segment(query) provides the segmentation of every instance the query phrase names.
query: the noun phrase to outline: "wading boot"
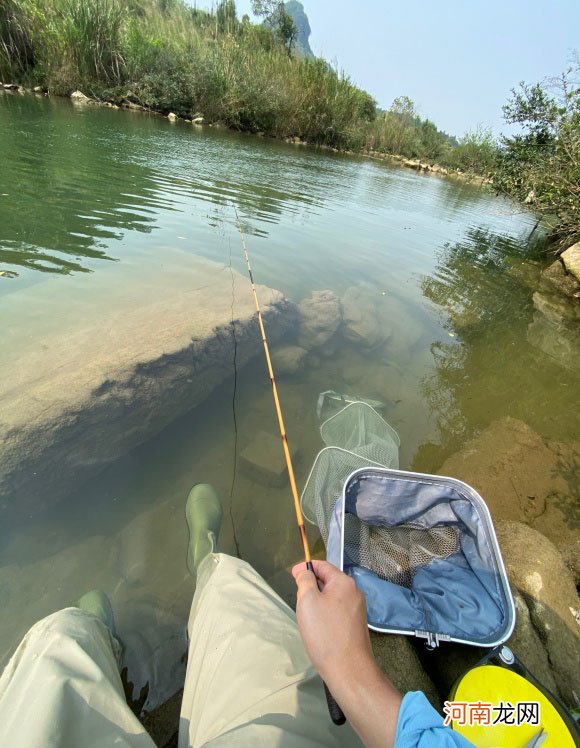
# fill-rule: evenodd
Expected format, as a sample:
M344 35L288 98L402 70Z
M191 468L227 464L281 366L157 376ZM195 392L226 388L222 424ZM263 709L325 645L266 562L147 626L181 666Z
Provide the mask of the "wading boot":
M215 551L221 525L223 512L221 502L215 489L210 484L197 484L191 490L187 500L185 513L189 531L189 544L187 554L187 567L191 574L195 576L200 563L207 555Z
M115 627L113 611L108 597L101 589L93 589L82 596L73 607L77 607L88 613L95 615L98 618L109 628L113 635L115 635Z

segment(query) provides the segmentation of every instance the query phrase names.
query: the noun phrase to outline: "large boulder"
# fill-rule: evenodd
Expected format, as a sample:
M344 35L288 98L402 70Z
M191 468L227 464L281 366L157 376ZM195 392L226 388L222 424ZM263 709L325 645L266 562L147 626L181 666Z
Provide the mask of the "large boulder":
M575 541L578 531L571 528L562 509L568 507L573 510L574 485L567 480L561 467L564 461L576 453L577 445L548 445L525 423L517 419L507 417L495 421L477 437L466 444L462 450L446 460L437 472L466 481L482 494L495 520L510 520L527 522L543 533L559 546Z
M573 275L567 272L564 264L562 260L558 259L542 272L541 279L547 286L557 290L567 296L574 296L580 289L580 281Z
M565 563L572 575L578 589L580 586L580 538L574 542L567 545L559 549Z
M296 345L283 345L276 348L272 351L272 362L275 374L286 375L291 375L303 368L307 354L305 349Z
M342 311L340 301L334 292L327 290L313 292L299 304L300 322L297 339L298 345L308 351L321 346L328 342L338 329L342 320Z
M580 282L580 243L579 241L561 254L561 258L567 272L574 276L577 281Z
M344 333L346 337L361 346L371 349L379 347L387 342L392 333L388 315L385 308L384 298L378 290L368 284L361 284L347 289L342 300L344 325Z
M91 279L85 293L70 294L64 306L65 288L58 289L68 278L30 287L11 296L11 325L0 329L0 411L0 498L7 511L17 511L25 515L49 506L110 463L156 435L172 421L198 405L233 372L233 338L230 276L221 265L191 256L188 269L166 270L162 284L151 266L130 285L123 273L116 279L104 273ZM236 273L235 331L238 368L263 351L248 279ZM294 325L293 305L279 292L262 286L259 291L268 337L273 344Z
M496 526L498 540L510 582L521 594L529 613L529 621L520 603L520 620L516 629L514 650L529 668L533 671L531 650L525 648L525 640L531 641L529 628L533 627L546 654L550 669L560 695L567 704L571 705L575 703L574 693L580 694L580 626L575 617L580 608L580 603L573 578L557 548L544 536L532 528L517 522L498 522ZM518 642L522 647L518 653ZM527 634L522 630L528 628Z
M403 693L418 690L422 690L435 708L440 709L442 700L433 682L423 667L419 658L413 641L408 636L388 634L381 634L371 631L371 643L374 655L381 669L397 689Z

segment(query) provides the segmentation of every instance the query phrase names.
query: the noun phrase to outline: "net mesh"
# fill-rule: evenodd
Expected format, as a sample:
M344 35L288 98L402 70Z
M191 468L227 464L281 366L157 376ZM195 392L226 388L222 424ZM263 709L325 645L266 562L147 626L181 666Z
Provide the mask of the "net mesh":
M372 570L381 578L401 586L411 587L415 570L426 565L436 558L446 558L458 551L459 545L457 529L450 526L440 526L428 530L411 525L402 525L394 527L383 527L364 523L353 514L347 513L344 520L344 551L349 560L356 565Z
M327 446L317 456L301 497L302 510L306 519L318 527L323 538L327 542L330 519L336 503L341 496L345 482L352 472L363 467L377 467L398 468L399 439L397 434L371 406L363 402L355 402L347 406L323 423L320 428L322 439ZM344 518L345 554L353 564L372 570L381 578L402 586L411 587L414 571L436 558L446 558L459 550L459 538L457 529L451 526L437 526L426 530L415 525L401 525L387 527L365 523L348 512Z

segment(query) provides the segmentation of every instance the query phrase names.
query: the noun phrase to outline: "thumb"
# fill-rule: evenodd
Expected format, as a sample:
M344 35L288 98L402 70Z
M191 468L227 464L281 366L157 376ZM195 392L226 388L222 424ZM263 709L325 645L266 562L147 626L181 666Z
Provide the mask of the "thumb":
M317 580L313 572L307 569L306 568L305 564L300 564L291 569L296 582L298 590L298 596L300 599L303 595L312 590L319 591Z

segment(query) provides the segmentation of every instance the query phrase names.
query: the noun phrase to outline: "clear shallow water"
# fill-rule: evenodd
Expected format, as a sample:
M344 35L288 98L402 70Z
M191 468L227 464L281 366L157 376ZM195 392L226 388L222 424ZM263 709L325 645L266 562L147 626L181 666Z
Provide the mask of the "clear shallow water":
M301 486L320 445L315 409L318 392L330 388L379 398L387 403L386 418L401 434L401 466L431 471L493 421L509 414L526 422L545 439L570 443L580 434L575 394L578 375L527 340L537 268L522 261L532 253L526 241L536 219L473 186L423 176L368 160L282 144L124 111L74 107L70 102L0 95L0 268L8 273L0 278L1 344L6 356L17 362L21 350L41 346L48 330L73 325L70 309L108 284L110 304L123 302L124 289L148 289L152 275L167 285L198 255L245 270L231 204L236 204L247 236L256 279L298 301L317 289L331 289L341 296L353 285L365 284L366 293L388 303L390 340L380 351L367 351L340 337L331 355L312 355L305 370L279 381L290 441L301 449L296 472ZM113 600L131 679L139 686L149 680L148 707L172 693L182 673L183 631L193 587L185 569L186 530L182 510L190 486L199 481L213 482L225 497L226 511L220 547L227 552L239 551L284 594L292 594L286 569L300 554L288 489L266 489L237 467L231 501L234 447L231 380L220 385L204 405L186 414L147 444L120 459L51 509L4 521L0 538L0 602L5 612L0 657L6 658L28 626L41 616L72 602L90 587L101 586ZM238 455L260 430L276 434L275 418L263 361L259 358L237 374Z

